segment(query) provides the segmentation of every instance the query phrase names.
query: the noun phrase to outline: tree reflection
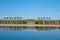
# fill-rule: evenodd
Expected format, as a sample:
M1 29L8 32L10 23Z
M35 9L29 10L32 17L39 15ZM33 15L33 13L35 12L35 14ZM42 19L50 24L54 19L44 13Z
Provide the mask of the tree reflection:
M50 31L56 29L60 29L60 27L50 27L46 26L48 27L44 26L36 26L32 27L24 26L15 26L3 27L0 26L0 29L3 29L5 31L20 31L28 29L34 29L40 31Z

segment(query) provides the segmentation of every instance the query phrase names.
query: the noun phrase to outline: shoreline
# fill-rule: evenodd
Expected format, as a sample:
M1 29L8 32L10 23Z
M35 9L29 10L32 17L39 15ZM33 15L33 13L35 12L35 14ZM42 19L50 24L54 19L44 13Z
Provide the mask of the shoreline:
M48 27L49 26L54 27L52 26L56 27L60 27L60 25L53 25L49 24L51 25L43 24L0 24L0 26L47 26Z

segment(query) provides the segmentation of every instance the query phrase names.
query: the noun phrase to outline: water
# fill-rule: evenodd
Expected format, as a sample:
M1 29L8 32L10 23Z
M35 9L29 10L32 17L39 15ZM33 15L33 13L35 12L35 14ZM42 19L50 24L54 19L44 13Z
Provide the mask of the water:
M60 40L60 27L0 27L0 40Z

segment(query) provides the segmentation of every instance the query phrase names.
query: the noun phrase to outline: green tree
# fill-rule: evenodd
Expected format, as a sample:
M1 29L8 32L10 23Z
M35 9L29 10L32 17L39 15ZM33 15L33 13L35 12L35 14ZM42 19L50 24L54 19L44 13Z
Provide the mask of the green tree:
M41 16L41 21L43 19Z
M11 20L11 17L8 18Z
M7 19L8 21L8 17L6 17Z
M43 19L45 20L45 16Z
M16 21L16 16L15 19Z
M49 16L49 21L51 19Z
M40 17L38 17L38 20L40 20Z
M20 17L20 21L22 18L23 17Z
M4 21L6 18L7 17L4 17Z

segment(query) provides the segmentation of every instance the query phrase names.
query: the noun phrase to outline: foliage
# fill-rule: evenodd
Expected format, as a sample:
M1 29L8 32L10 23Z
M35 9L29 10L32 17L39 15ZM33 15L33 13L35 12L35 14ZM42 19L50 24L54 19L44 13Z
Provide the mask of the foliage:
M25 20L0 20L0 24L27 24L27 21Z
M38 20L34 23L37 24L43 24L43 21L42 20Z
M41 24L60 24L60 20L0 20L0 24L26 24L30 23Z

